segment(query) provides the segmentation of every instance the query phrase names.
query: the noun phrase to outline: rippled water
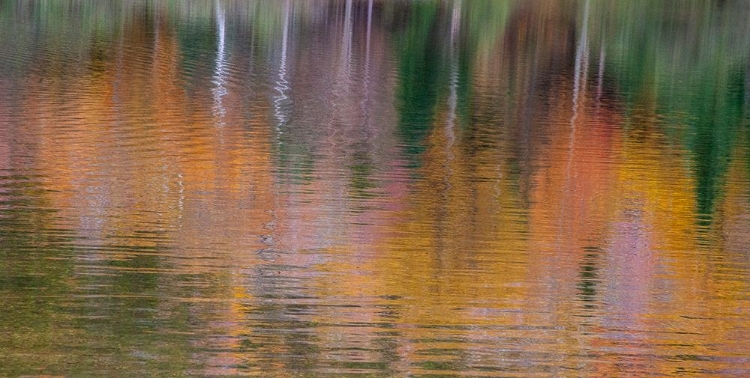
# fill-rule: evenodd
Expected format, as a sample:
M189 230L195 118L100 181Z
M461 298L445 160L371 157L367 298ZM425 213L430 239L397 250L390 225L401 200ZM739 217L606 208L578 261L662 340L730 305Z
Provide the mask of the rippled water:
M127 376L347 376L573 376L750 375L750 22L750 5L744 1L572 1L449 1L289 0L276 1L0 0L0 356L0 375Z

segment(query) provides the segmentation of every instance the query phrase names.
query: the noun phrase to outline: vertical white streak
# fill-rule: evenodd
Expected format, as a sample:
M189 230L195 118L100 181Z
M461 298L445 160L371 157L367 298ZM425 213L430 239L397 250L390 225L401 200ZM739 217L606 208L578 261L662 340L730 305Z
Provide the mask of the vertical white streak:
M368 0L368 12L366 32L366 64L366 68L368 67L370 55L371 32L372 20L373 0Z
M347 73L350 69L351 59L351 50L353 33L352 8L352 0L346 0L345 15L344 34L342 51L346 69Z
M449 51L450 59L449 87L448 108L448 114L444 131L446 139L445 150L445 170L446 174L445 179L445 186L446 190L451 187L450 180L450 176L452 175L451 164L455 157L452 150L456 140L455 133L455 126L458 98L459 70L458 35L460 28L461 5L461 0L456 0L453 4L453 10L451 18L450 41Z
M582 72L584 64L584 58L587 54L588 44L588 31L589 9L589 0L585 3L583 24L580 38L576 50L576 57L574 77L573 108L573 117L571 120L571 124L573 124L577 116L578 102L579 96L583 85L582 81L585 81L585 77L582 76Z
M371 43L371 34L372 18L373 4L373 0L369 0L368 5L368 11L366 33L366 39L365 62L365 79L366 79L365 83L369 84L370 65Z
M588 43L589 0L586 0L580 37L576 49L576 55L574 77L573 99L572 114L570 121L569 147L564 188L565 194L573 194L571 191L571 186L574 179L573 161L575 148L576 132L576 124L578 116L579 104L579 97L582 97L585 85L587 75ZM561 210L560 221L567 218L570 214L566 214L566 201Z
M282 36L282 44L281 57L279 66L278 77L274 88L278 93L273 100L274 104L274 114L277 121L276 130L279 134L284 132L280 129L288 121L288 117L283 110L283 105L288 98L287 92L289 89L287 77L287 61L289 37L290 20L291 14L291 0L286 0L284 8L284 18Z
M373 0L368 0L368 6L366 34L365 62L363 83L364 87L364 97L361 103L361 107L363 112L365 127L369 127L369 110L368 110L370 99L370 84L371 76L370 78L371 32L372 20Z
M452 153L450 150L455 142L455 123L458 98L459 64L458 47L458 34L460 26L461 0L454 1L451 24L450 45L450 58L449 91L450 92L448 100L449 111L445 129L445 133L447 140L446 151L450 160L453 158Z
M588 51L588 33L589 7L589 0L585 3L583 23L580 38L576 48L576 56L574 76L573 101L572 112L570 123L571 127L569 153L568 170L570 170L570 165L572 161L572 157L575 146L576 126L576 121L578 117L579 99L581 93L585 88Z
M217 39L217 52L215 62L215 67L213 79L214 88L212 89L214 102L213 107L213 112L216 119L216 126L223 127L225 123L224 120L226 114L226 110L223 103L223 98L228 92L226 87L227 79L227 74L225 50L225 13L220 1L215 1L215 14L218 34Z

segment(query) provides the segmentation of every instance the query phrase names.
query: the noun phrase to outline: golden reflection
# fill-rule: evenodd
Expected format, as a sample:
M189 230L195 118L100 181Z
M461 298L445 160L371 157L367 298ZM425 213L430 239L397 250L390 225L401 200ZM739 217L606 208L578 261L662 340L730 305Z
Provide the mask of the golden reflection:
M87 316L119 319L125 326L110 332L123 338L133 361L141 362L162 349L120 336L185 336L178 341L154 340L170 345L198 375L289 374L371 372L395 375L485 370L489 373L526 371L608 376L729 370L747 354L748 264L745 248L750 207L747 138L742 127L733 128L713 214L699 214L697 160L689 117L677 124L658 85L642 86L665 77L661 64L646 73L634 73L619 66L614 26L601 14L621 8L588 1L490 2L449 1L414 4L351 0L289 2L274 4L264 2L154 3L154 10L129 10L109 42L91 36L91 46L79 46L90 65L74 74L58 73L66 57L51 55L40 69L29 72L16 116L0 103L0 123L16 125L0 130L0 169L27 164L41 176L42 204L55 211L38 222L48 229L69 231L64 241L70 264L63 267L73 306ZM2 191L0 210L12 211L11 196ZM92 337L96 330L80 329L59 334ZM487 22L481 12L497 15L477 33L477 22ZM23 160L14 155L15 138L24 148ZM405 51L416 45L430 51ZM100 309L97 300L114 301Z

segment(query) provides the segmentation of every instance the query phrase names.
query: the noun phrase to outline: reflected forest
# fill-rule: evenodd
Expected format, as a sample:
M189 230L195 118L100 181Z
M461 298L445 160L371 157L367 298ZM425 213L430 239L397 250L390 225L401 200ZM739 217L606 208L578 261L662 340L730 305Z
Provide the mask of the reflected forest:
M750 376L750 55L750 1L729 0L0 0L0 343L0 376L280 376L412 376Z

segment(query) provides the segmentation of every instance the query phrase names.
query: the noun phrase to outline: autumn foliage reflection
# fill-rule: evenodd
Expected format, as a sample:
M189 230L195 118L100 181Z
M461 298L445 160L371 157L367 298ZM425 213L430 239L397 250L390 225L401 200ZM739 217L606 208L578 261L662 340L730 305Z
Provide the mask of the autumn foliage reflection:
M13 316L61 324L43 336L63 339L60 345L37 342L33 351L53 373L70 373L55 356L66 346L119 345L95 362L78 355L76 373L109 372L131 364L145 374L159 368L138 364L150 355L169 370L204 375L362 373L413 375L443 372L536 373L603 375L747 371L750 266L743 247L749 239L747 101L750 33L744 21L750 9L735 1L702 9L700 1L662 2L658 10L649 2L543 1L306 1L234 1L12 2L3 12L0 43L14 58L0 58L0 89L9 100L0 102L0 162L3 172L34 172L35 182L0 192L3 229L23 258L22 248L44 244L44 253L65 250L46 267L31 265L13 274L33 276L39 272L60 278L62 316L27 310L30 297L15 296ZM10 367L0 372L25 373L20 351L0 347ZM103 319L105 331L70 320ZM9 194L34 197L33 205L18 205ZM23 45L9 38L11 28L32 42ZM16 222L29 208L37 209L32 222ZM2 332L17 335L10 321L1 321ZM27 235L53 235L45 244ZM719 23L697 23L701 17L721 19ZM682 80L695 64L703 70ZM638 28L661 31L643 36Z

